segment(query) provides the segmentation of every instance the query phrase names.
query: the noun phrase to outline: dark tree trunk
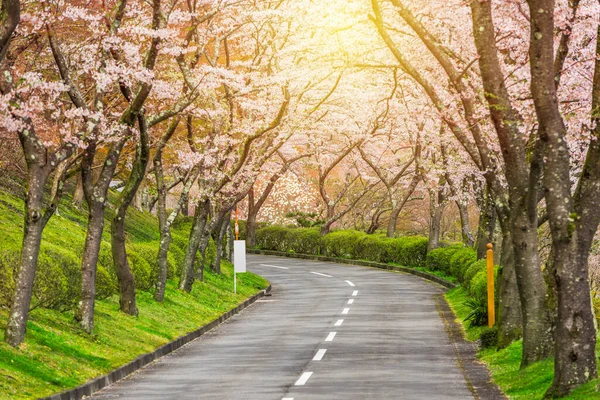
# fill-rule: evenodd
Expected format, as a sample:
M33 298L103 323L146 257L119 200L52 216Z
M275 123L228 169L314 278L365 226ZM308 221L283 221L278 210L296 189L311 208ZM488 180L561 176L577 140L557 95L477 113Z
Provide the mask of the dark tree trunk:
M570 155L567 140L567 131L559 108L555 84L555 72L552 66L554 46L553 38L554 26L554 1L529 0L531 19L530 53L532 82L531 90L540 127L541 139L544 143L544 175L543 180L552 237L552 263L555 270L555 284L558 294L558 310L555 337L556 343L554 381L545 396L550 397L562 397L575 388L597 377L596 342L597 333L590 292L588 264L589 251L600 220L598 201L600 194L600 113L600 60L596 57L592 91L592 135L584 164L575 193L571 195ZM600 36L597 37L596 54L600 51ZM600 35L600 24L596 31Z
M538 254L537 219L537 181L528 164L526 142L520 129L522 118L512 105L500 63L496 43L495 32L490 2L483 2L472 0L470 4L472 12L473 26L473 33L479 57L479 65L486 98L505 162L506 176L509 189L509 209L511 215L502 217L511 219L516 276L521 301L523 322L523 339L522 368L551 354L553 344L552 329L545 301L547 290L539 263Z
M113 260L119 284L119 289L120 297L119 302L121 311L127 314L134 316L138 316L138 310L136 305L135 290L135 281L134 276L128 263L125 242L126 238L124 228L125 215L127 207L120 207L112 222L111 229L111 243Z
M494 234L496 226L497 214L492 196L488 189L483 201L483 205L480 211L479 224L476 244L477 258L481 259L486 257L486 247L489 242L494 244ZM507 224L506 229L511 229Z
M221 273L220 265L221 261L221 257L223 252L223 241L225 237L226 233L228 229L230 219L230 215L231 214L227 213L222 220L218 225L216 229L215 241L216 249L216 253L215 258L211 266L212 270L219 274Z
M462 238L463 244L469 247L473 247L475 241L471 231L469 219L468 208L467 203L459 199L456 203L460 215L461 225Z
M514 261L513 243L510 233L510 229L506 229L502 242L502 247L500 257L500 262L501 268L498 274L499 290L498 331L498 348L504 348L514 341L522 337L522 317L521 304L518 291Z
M84 197L83 187L83 183L82 178L80 173L77 178L76 184L73 195L73 204L76 208L80 209L82 205Z
M227 244L225 252L225 257L229 262L233 262L233 258L234 242L235 236L233 228L233 224L229 223L227 231Z
M94 311L96 287L96 268L99 256L105 220L104 219L104 211L105 207L104 202L94 201L89 205L88 214L88 227L86 235L85 245L82 257L82 281L81 300L75 315L75 320L78 321L83 330L88 333L92 332L94 328Z
M94 328L94 308L96 288L96 271L105 220L105 210L108 192L112 178L115 172L120 153L124 145L124 140L110 148L102 170L99 175L93 168L97 148L95 142L91 141L86 148L84 157L82 161L82 183L85 199L88 206L88 222L85 245L83 253L81 266L82 274L81 301L75 313L75 319L86 333L91 333Z
M429 233L428 252L439 247L440 236L441 232L441 222L445 206L444 199L441 188L436 190L430 190L430 212Z
M135 279L127 259L125 227L125 221L128 208L132 203L144 178L149 160L149 144L148 129L144 114L139 114L138 119L140 136L136 150L136 155L130 175L126 184L116 204L116 213L113 219L111 227L111 244L114 264L119 283L120 295L120 309L125 313L136 317L138 313L136 302Z
M389 217L386 236L389 238L393 238L395 236L396 226L400 211L401 212L402 208L398 206L393 207Z
M170 227L166 226L160 231L160 241L158 255L158 274L154 296L154 299L159 302L163 302L164 298L166 285L168 264L167 260L168 252L170 246L171 240L171 236Z
M6 329L5 341L13 347L18 346L24 339L32 295L34 281L43 230L43 198L44 188L48 178L48 170L36 164L30 164L28 170L28 179L25 205L24 234L19 267L16 279L15 291Z
M207 220L209 202L206 200L200 200L197 205L192 228L190 235L182 269L182 275L179 287L180 289L189 293L191 291L194 280L194 266L198 249L202 238Z
M246 240L248 248L252 248L256 246L256 234L257 226L256 215L254 214L248 214L246 224Z

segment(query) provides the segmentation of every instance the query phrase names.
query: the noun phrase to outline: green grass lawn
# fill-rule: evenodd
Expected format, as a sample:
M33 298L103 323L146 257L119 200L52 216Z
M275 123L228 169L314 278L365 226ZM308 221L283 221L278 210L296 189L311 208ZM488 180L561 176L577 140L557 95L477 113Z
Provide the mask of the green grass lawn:
M73 320L73 310L34 308L30 314L25 341L18 349L14 349L3 342L8 312L7 304L0 301L0 399L28 399L46 396L69 389L108 372L124 364L214 320L269 284L266 280L252 273L238 274L237 294L233 295L233 266L227 262L223 262L220 276L205 267L204 282L196 282L190 295L176 289L176 279L168 282L164 304L154 302L151 291L138 290L137 297L139 317L132 317L119 312L118 294L96 302L95 331L91 336L84 333ZM68 198L61 203L58 214L51 219L44 232L42 246L58 246L79 259L85 240L86 212L72 206ZM0 253L18 250L22 239L23 219L23 202L20 198L0 189ZM142 244L157 247L159 237L156 218L150 214L131 208L128 213L126 227L128 245L134 246ZM174 225L173 234L186 243L191 224L189 220L183 220ZM103 239L103 247L110 250L109 223L113 211L109 207ZM171 261L181 260L182 250L172 244ZM6 297L7 288L0 283L0 295Z
M537 400L542 399L545 392L552 382L554 362L552 358L538 362L522 370L520 368L522 350L521 341L517 341L506 348L499 351L495 349L482 349L477 356L488 365L491 372L492 378L511 399L522 400ZM460 287L451 290L446 293L446 298L465 329L466 337L470 340L477 340L486 327L471 327L463 321L470 310L463 304L467 298L467 292L464 288ZM600 399L600 379L597 379L581 387L565 398L581 400L588 399ZM600 355L600 340L597 351Z

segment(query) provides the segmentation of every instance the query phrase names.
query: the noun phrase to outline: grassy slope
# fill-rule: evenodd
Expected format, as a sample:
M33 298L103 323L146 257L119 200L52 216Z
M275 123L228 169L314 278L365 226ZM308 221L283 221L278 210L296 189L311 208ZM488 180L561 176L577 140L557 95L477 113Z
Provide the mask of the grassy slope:
M534 364L523 370L519 369L521 358L521 341L517 341L506 348L499 351L492 349L485 349L480 351L479 356L489 367L493 379L511 399L524 400L535 400L542 399L545 392L553 380L553 359L548 359ZM457 288L447 292L446 297L461 323L468 313L468 308L463 305L468 296L466 290L462 288ZM574 399L578 400L591 399L600 399L600 378L581 387L564 399ZM477 340L485 327L470 327L462 323L468 340ZM600 352L600 340L598 350Z
M238 275L238 295L233 294L232 264L223 263L221 276L206 270L204 282L195 284L191 295L176 290L175 282L169 282L165 302L161 304L154 303L151 293L138 292L139 318L130 317L118 311L118 296L96 302L96 329L93 336L86 335L73 322L73 313L38 308L32 311L25 342L18 351L3 343L8 310L0 308L0 399L23 399L44 396L76 386L94 377L101 375L190 331L213 320L224 312L233 308L245 299L268 285L267 281L256 275L249 273ZM85 214L68 206L60 208L60 215L53 217L45 231L44 240L76 251L81 251L85 236ZM22 200L0 191L0 247L18 245L22 238ZM132 210L127 228L130 243L155 242L158 238L155 219L148 214ZM105 229L104 241L110 240ZM181 226L179 234L187 234Z

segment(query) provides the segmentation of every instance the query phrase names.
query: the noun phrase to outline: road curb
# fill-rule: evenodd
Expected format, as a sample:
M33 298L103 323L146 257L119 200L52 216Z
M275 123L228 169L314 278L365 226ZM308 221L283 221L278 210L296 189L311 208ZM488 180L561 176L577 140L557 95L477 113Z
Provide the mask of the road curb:
M347 264L371 267L388 270L398 271L412 274L433 282L450 289L457 287L459 285L448 281L435 275L413 269L408 267L396 266L382 263L367 261L347 259L324 256L283 252L267 250L247 249L247 252L253 254L268 255L272 255L293 258L306 259L330 262Z
M457 358L457 363L465 379L468 388L476 400L506 400L508 398L497 385L492 381L490 372L486 364L480 361L477 357L479 347L477 343L469 341L465 338L464 330L456 315L446 299L441 293L434 296L439 313Z
M94 393L124 378L154 361L178 349L184 345L200 337L240 312L271 291L271 284L266 289L262 290L246 300L233 309L223 314L218 318L211 322L181 337L160 347L154 351L140 356L128 363L112 371L107 374L87 382L77 387L58 394L42 398L39 400L79 400L86 396L90 396Z

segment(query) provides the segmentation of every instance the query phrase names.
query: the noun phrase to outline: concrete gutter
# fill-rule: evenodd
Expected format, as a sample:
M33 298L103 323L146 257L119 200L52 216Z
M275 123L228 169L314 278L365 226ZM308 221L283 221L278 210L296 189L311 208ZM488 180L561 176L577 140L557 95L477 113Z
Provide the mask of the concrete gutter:
M375 262L358 260L347 259L325 256L304 254L265 250L247 249L247 252L252 254L269 255L294 258L332 262L340 264L349 264L403 272L418 276L425 279L436 283L449 289L457 287L458 285L432 274L407 267L393 265Z
M40 400L79 400L86 396L90 396L94 393L124 378L154 361L178 349L188 343L198 338L240 312L271 291L271 284L267 288L259 292L246 300L233 309L223 314L218 318L211 322L175 340L160 347L154 351L140 356L128 363L118 368L107 374L89 381L77 387L58 394L43 398Z

